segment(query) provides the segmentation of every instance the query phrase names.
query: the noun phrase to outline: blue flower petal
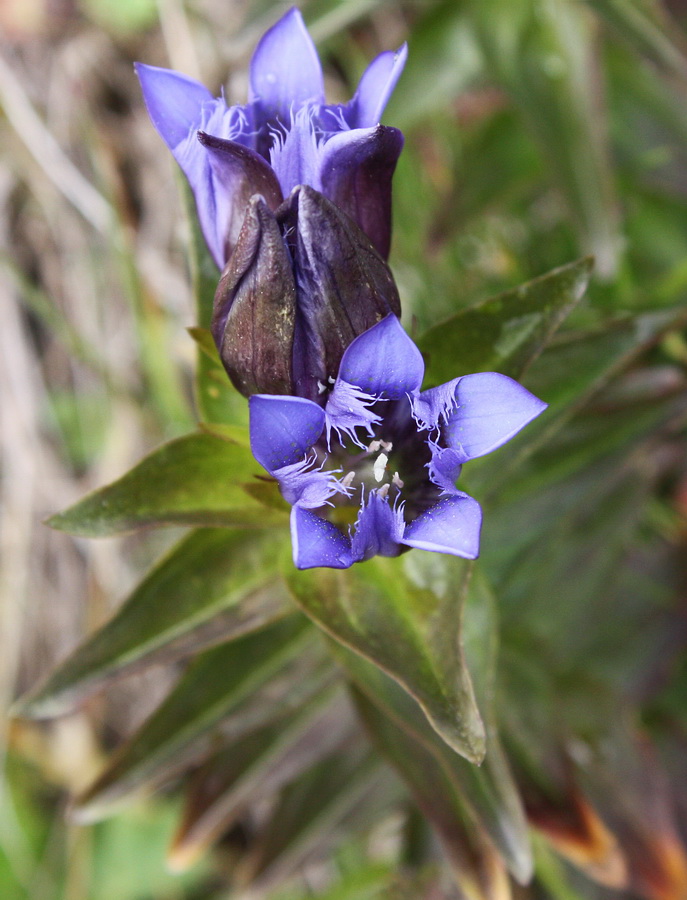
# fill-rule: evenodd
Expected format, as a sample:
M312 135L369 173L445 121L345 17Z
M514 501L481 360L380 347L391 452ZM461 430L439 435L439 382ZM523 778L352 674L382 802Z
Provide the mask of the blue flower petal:
M300 461L273 471L272 473L279 483L282 495L287 502L293 506L297 505L303 508L316 509L321 507L327 503L330 497L337 493L349 495L351 490L345 487L332 471L326 471L317 467L315 458L306 458Z
M386 259L389 253L391 241L391 190L393 174L404 143L403 135L398 129L382 126L342 131L326 141L321 152L321 191L334 203L355 221L368 236L381 256Z
M407 58L407 46L405 42L397 51L386 51L375 58L367 68L360 81L356 93L346 108L346 118L352 128L364 128L380 123L383 111L403 69Z
M476 558L479 554L479 541L482 517L480 505L466 493L442 499L406 527L401 543L414 548L437 552L442 552L470 559Z
M456 378L436 387L424 391L412 397L412 412L419 426L424 429L431 430L437 429L442 421L446 419L456 403L455 394L460 378Z
M401 503L392 507L387 498L379 496L378 491L374 490L368 494L367 501L362 504L351 543L353 560L357 562L369 559L376 555L396 557L400 551L400 544L404 531L403 507Z
M275 132L273 145L270 149L270 162L279 180L284 196L288 195L297 185L306 184L318 191L322 191L320 168L321 147L315 134L312 122L312 109L304 107L290 117L290 127L283 136L280 132Z
M206 239L213 253L218 259L219 268L223 269L236 244L251 197L259 193L265 200L270 209L275 210L283 200L277 177L266 161L253 150L233 140L226 140L199 130L196 143L202 145L200 149L206 156L205 163L210 169L210 181L208 186L207 177L200 184L190 181L195 190L201 224L204 230L212 223L213 237ZM200 215L202 202L205 215Z
M442 432L446 444L460 453L467 460L488 454L508 441L546 408L547 404L540 400L511 378L497 373L470 374L459 379L455 392L455 407L450 412Z
M201 123L203 103L215 101L212 94L200 83L176 71L147 65L135 62L135 69L140 81L147 110L156 129L172 151L193 131L197 130Z
M340 441L343 445L344 435L348 437L361 448L365 446L364 441L356 434L356 429L363 428L372 437L374 426L381 422L381 417L374 412L371 407L376 398L361 391L338 378L326 404L325 411L328 445L331 445L331 434L332 430L337 432Z
M420 387L424 373L424 364L420 351L405 332L396 316L389 315L355 339L346 350L341 361L338 379L346 382L377 398L395 400L415 391Z
M324 411L314 402L303 398L288 396L256 395L249 398L251 449L256 460L266 469L271 472L301 461L322 434L325 421Z
M430 440L429 445L432 452L432 457L428 466L429 478L436 485L441 488L443 493L452 494L460 493L454 485L461 473L463 459L462 455L453 449L449 448L442 448Z
M342 569L347 568L353 563L350 540L338 530L336 526L306 509L294 507L291 514L291 533L294 565L301 570L319 566Z
M307 102L318 104L324 103L324 85L321 67L316 49L297 8L292 8L270 29L264 34L257 46L250 63L250 98L261 110L266 121L277 117L285 124L290 122L291 113Z

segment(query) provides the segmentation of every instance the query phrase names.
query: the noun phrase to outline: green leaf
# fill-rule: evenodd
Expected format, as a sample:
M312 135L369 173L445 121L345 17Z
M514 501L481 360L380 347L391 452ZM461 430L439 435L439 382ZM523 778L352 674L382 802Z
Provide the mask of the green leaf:
M462 799L440 763L422 744L416 741L397 723L379 713L378 709L363 692L353 688L353 695L358 711L379 748L393 763L409 786L420 809L434 827L441 840L447 856L452 866L455 879L465 895L494 900L507 894L508 878L505 869L487 836L478 823L473 820Z
M331 665L324 657L319 638L300 615L294 615L230 643L205 652L193 662L167 699L117 752L97 781L75 802L74 815L79 822L90 822L109 815L136 792L159 784L188 766L204 759L210 751L232 741L269 722L286 718L333 679Z
M327 689L293 712L287 719L273 723L226 748L199 771L189 787L184 816L174 838L169 855L169 865L176 871L184 871L212 846L249 805L276 792L340 745L355 731L356 723L346 697L338 686L334 690Z
M345 571L326 569L303 571L291 570L286 579L296 600L310 617L335 639L369 659L399 682L419 703L432 725L449 745L472 762L481 762L484 755L484 730L475 701L469 675L464 663L460 643L460 625L461 609L471 565L457 558L442 557L442 567L432 582L405 562L422 551L412 551L409 556L395 559L375 558Z
M472 765L443 743L429 727L417 704L388 677L365 660L340 647L334 653L349 676L371 705L365 710L364 719L368 730L412 789L417 790L415 767L426 773L425 791L442 793L441 784L448 781L461 811L460 818L468 817L487 835L515 877L524 884L531 874L532 862L528 832L522 807L494 728L490 723L485 761L480 768ZM401 731L403 749L394 750L395 739L391 734ZM398 754L408 758L408 771ZM429 771L441 773L433 780Z
M292 607L282 582L275 577L281 537L273 531L240 532L235 530L207 528L191 533L175 546L142 581L112 619L89 638L39 687L14 708L17 715L40 717L63 714L110 680L135 672L154 663L168 663L220 641L225 642L257 629L287 613Z
M209 434L190 434L160 447L117 481L88 495L69 509L50 518L47 522L51 527L84 537L100 537L129 531L149 525L215 525L253 527L283 524L287 518L275 510L267 511L244 490L243 483L249 483L263 472L247 449Z
M487 63L489 75L507 90L519 108L565 200L583 250L595 254L598 273L607 278L616 272L619 241L614 186L605 134L599 126L598 89L598 69L591 32L590 18L580 4L559 0L514 0L505 6L498 0L471 0L470 9Z
M555 331L583 296L594 264L591 258L586 258L557 269L519 287L461 311L450 319L432 328L421 337L418 345L427 358L427 383L432 385L445 382L459 375L483 371L497 371L518 379L547 344Z
M479 78L483 64L482 54L472 26L461 5L451 0L442 0L414 26L412 48L403 75L385 111L384 120L388 124L407 129L437 110L442 111Z
M287 785L283 791L273 815L256 837L254 845L242 859L236 874L241 884L251 884L254 890L266 890L281 883L308 859L326 857L340 842L343 826L347 834L357 834L382 818L387 810L403 796L403 789L371 750L366 739L349 739L344 748L331 754Z
M675 22L671 21L663 7L653 0L593 0L586 0L636 51L647 55L654 61L683 77L687 74L686 48L684 38Z

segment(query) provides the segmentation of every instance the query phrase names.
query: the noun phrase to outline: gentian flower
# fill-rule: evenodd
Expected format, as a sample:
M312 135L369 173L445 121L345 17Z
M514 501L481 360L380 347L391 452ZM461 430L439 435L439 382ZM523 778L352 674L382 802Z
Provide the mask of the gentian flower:
M325 104L323 76L318 56L299 11L293 8L261 38L250 63L248 104L228 107L223 97L216 98L198 82L178 72L137 63L136 67L150 118L184 172L194 192L201 227L208 246L219 268L223 270L236 242L249 198L259 193L274 211L296 186L306 184L323 193L357 222L385 259L389 253L391 218L391 178L404 141L399 130L379 125L381 115L405 63L406 47L380 54L364 72L353 100L343 106Z
M410 547L470 558L478 557L482 514L478 502L455 487L463 463L499 448L546 408L545 404L511 378L494 372L466 375L421 392L424 369L421 353L392 314L355 339L345 351L337 377L321 387L328 397L324 406L303 397L254 395L249 400L251 449L256 459L278 481L283 497L292 505L291 528L294 564L301 569L319 566L345 568L376 555L395 556Z

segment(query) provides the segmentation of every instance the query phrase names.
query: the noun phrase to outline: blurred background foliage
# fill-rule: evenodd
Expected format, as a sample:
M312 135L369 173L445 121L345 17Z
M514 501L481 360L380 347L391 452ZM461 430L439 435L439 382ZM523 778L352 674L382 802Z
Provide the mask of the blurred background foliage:
M81 680L69 715L45 722L9 718L3 727L4 776L0 806L0 895L5 900L163 900L220 897L343 900L426 898L595 900L687 898L687 339L687 4L676 0L314 0L301 5L324 60L329 98L346 99L371 57L408 40L410 59L384 120L405 130L406 145L395 180L393 267L408 325L440 377L443 322L473 304L589 253L596 261L585 298L524 377L527 385L553 409L503 455L466 470L467 489L487 503L483 556L463 613L465 652L492 749L481 771L447 750L392 681L339 645L327 647L298 614L286 615L285 590L275 571L262 572L273 604L268 624L248 633L190 629L166 655L141 625L139 647L121 647L109 631ZM264 0L6 0L0 5L0 205L1 680L2 706L37 683L84 638L110 618L125 596L158 598L183 611L184 593L169 557L135 589L145 569L181 538L185 565L197 560L195 597L218 611L232 591L247 590L221 561L249 557L259 539L213 528L187 535L176 527L96 543L46 530L41 520L123 473L146 452L194 427L193 274L186 259L190 233L175 168L146 116L131 61L173 66L241 103L246 93L246 62L258 37L288 6ZM406 565L409 581L446 577L429 562ZM470 317L454 321L452 334L472 336ZM243 401L229 398L236 425L246 420ZM529 838L534 851L534 880L521 887L529 872ZM341 670L356 687L343 692Z

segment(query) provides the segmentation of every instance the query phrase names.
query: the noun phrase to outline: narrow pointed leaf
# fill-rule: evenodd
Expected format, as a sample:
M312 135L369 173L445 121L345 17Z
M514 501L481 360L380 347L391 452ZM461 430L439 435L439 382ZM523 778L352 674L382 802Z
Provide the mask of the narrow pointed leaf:
M291 616L261 631L208 651L194 661L167 699L117 752L97 781L75 803L74 816L80 821L93 821L111 814L123 802L142 789L158 785L191 764L198 763L213 749L225 742L233 741L268 722L285 718L331 680L331 664L324 658L318 637L300 616Z
M379 748L394 764L410 788L416 803L437 832L453 869L454 877L466 896L490 900L506 900L510 894L506 871L494 847L478 823L474 821L458 792L439 762L425 747L389 718L383 715L362 691L353 690L353 694L358 711Z
M526 883L531 876L532 862L526 823L523 810L497 738L491 734L484 763L479 768L468 762L443 743L429 727L416 703L389 678L365 660L342 648L337 648L335 654L356 686L374 708L367 711L365 721L372 737L381 739L380 748L404 779L409 778L409 786L415 791L415 776L406 771L393 750L392 731L403 732L403 754L412 758L416 748L416 759L433 759L432 764L416 763L421 768L441 772L436 781L450 783L463 811L487 835L505 863L519 882ZM428 775L425 787L427 791L441 791Z
M617 270L619 243L617 205L614 182L605 132L599 125L600 120L597 52L591 33L593 21L582 4L553 0L523 0L504 7L499 0L471 0L470 9L491 76L510 94L538 145L557 188L564 197L583 252L595 254L598 272L608 279Z
M366 740L360 736L348 741L344 747L310 768L285 788L273 816L257 836L254 845L241 862L236 875L241 884L251 884L255 890L266 890L281 883L308 860L325 858L340 841L341 826L345 819L348 833L356 834L380 819L389 806L403 797L403 788L371 750Z
M587 258L552 271L517 288L461 311L450 319L432 328L421 337L419 346L427 358L426 384L441 384L458 375L484 371L496 371L517 379L541 352L559 326L584 295L592 269L592 260Z
M334 692L328 689L311 699L284 721L273 723L225 750L207 765L189 789L184 817L170 848L169 861L174 871L182 871L195 862L222 834L248 805L279 790L283 786L299 776L345 740L356 727L350 706L340 689Z
M155 663L168 663L218 642L225 642L257 629L292 610L292 606L281 582L275 575L279 553L279 535L272 532L241 532L231 529L209 529L193 532L176 545L141 582L113 618L80 646L38 689L22 701L17 710L19 714L39 717L63 714L107 682Z
M243 483L249 483L262 472L249 450L208 434L190 434L160 447L117 481L88 495L72 507L48 520L51 527L84 537L100 537L129 531L149 525L226 525L259 526L283 523L285 517L275 510L267 511L243 489Z
M393 677L417 700L433 726L450 746L473 762L480 762L484 755L484 730L475 701L469 675L463 660L460 642L460 617L469 564L459 559L446 557L451 575L432 589L414 583L405 575L402 559L376 558L346 571L319 569L302 572L290 570L287 580L296 600L310 617L336 640L366 657Z

